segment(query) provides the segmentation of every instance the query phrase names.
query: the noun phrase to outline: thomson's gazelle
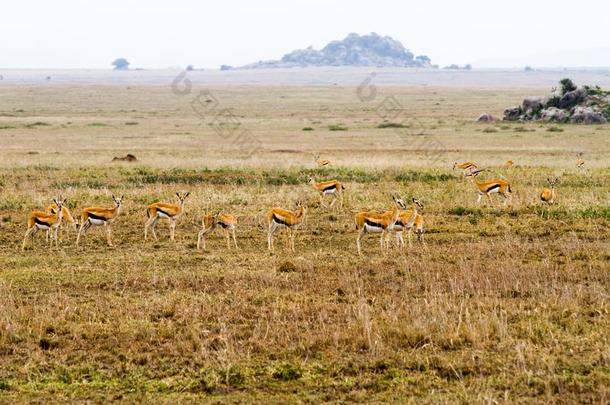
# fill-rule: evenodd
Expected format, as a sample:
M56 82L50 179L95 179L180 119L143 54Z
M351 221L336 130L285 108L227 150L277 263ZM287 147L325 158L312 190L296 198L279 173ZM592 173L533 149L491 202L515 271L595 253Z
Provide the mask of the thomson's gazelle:
M476 170L465 175L470 178L472 183L475 187L478 195L477 204L479 204L483 196L487 196L491 206L493 202L491 198L491 193L497 193L501 195L505 198L504 205L506 206L507 203L512 200L512 191L510 185L506 180L500 179L496 179L489 181L480 182L476 180L477 175L484 170Z
M381 233L380 246L381 244L381 250L384 251L384 243L386 239L387 232L391 230L398 219L399 215L399 211L397 206L394 206L392 210L381 213L370 211L366 211L355 214L355 224L358 231L357 242L357 250L359 255L361 255L361 239L368 233Z
M477 169L477 164L471 161L466 161L461 163L455 162L454 161L453 170L457 169L464 170L472 170Z
M267 215L268 229L268 249L272 251L274 250L273 243L273 235L279 226L283 226L287 228L288 232L288 236L287 243L292 250L295 251L295 246L294 242L295 236L294 232L303 221L306 214L306 209L302 202L296 202L296 211L290 211L277 207L275 207L268 211Z
M215 214L207 214L202 217L202 230L198 233L197 248L199 250L201 245L203 246L203 250L205 250L205 238L208 233L212 231L218 226L222 228L224 232L227 244L227 248L231 250L230 235L231 234L236 250L238 247L235 232L237 224L237 218L230 214L217 213Z
M399 213L399 217L392 227L391 230L395 231L398 244L399 247L404 247L405 243L404 242L403 234L405 230L407 231L409 246L412 246L411 237L412 230L415 226L418 240L423 241L423 216L418 211L419 209L423 209L423 205L420 200L414 197L412 199L412 204L410 208L408 208L403 200L395 197L396 204L402 209Z
M316 164L321 167L330 165L330 160L325 159L321 159L319 155L318 154L315 158Z
M74 218L71 213L68 207L63 206L62 211L62 220L64 220L72 226L76 233L80 225L79 221ZM47 213L56 214L58 210L57 204L53 202L47 208ZM46 237L48 241L50 231L47 229ZM62 235L63 233L63 228L60 224L60 229L62 229Z
M50 243L51 248L53 244L53 239L55 242L55 246L58 247L58 241L57 232L62 220L63 214L62 216L63 205L66 200L60 197L59 200L53 199L53 203L57 206L57 211L54 213L49 213L41 211L34 211L29 214L28 219L28 228L23 239L22 250L26 249L25 248L28 236L33 236L39 229L52 232L52 237Z
M550 179L552 178L547 178L548 183L550 188L544 188L540 194L540 197L541 203L550 205L554 204L555 200L555 187L558 181L558 178Z
M78 234L76 244L78 247L81 235L82 234L86 233L89 228L93 225L98 226L105 226L107 237L107 242L109 246L112 246L111 237L111 224L119 214L121 209L123 196L116 198L113 194L112 198L115 205L114 208L92 207L84 208L81 212L81 225Z
M325 195L332 195L333 198L329 206L332 207L338 198L339 200L339 206L342 207L343 205L343 195L342 191L346 188L338 181L334 180L320 182L316 182L313 177L309 177L308 182L315 190L317 190L320 196L320 204L325 207L324 198Z
M146 211L148 219L145 225L144 234L145 241L147 240L148 230L150 227L154 239L157 240L155 229L157 222L161 219L169 219L170 239L174 240L176 221L183 213L186 198L190 195L190 191L184 194L177 192L176 196L178 200L178 204L163 203L161 202L152 204L148 206Z

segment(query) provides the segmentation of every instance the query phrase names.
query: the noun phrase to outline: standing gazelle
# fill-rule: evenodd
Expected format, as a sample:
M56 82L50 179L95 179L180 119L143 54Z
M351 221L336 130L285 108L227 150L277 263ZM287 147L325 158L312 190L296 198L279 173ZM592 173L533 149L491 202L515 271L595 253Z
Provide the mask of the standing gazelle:
M342 192L345 188L339 181L333 180L320 182L316 182L313 177L309 177L308 182L315 190L317 190L320 196L320 202L321 206L325 207L324 198L325 195L332 195L333 198L329 206L331 208L339 197L339 206L342 207L343 205L343 192Z
M71 225L72 225L73 229L77 232L80 225L79 221L74 218L71 213L68 207L63 206L62 211L62 219ZM56 214L58 210L57 204L53 202L47 208L47 213ZM50 230L47 230L46 235L47 241L49 237ZM62 229L62 235L63 233L63 228L60 224L60 229ZM59 237L62 237L61 233Z
M270 209L267 214L268 230L268 249L272 251L274 250L273 241L273 235L279 226L283 226L287 228L288 232L287 246L295 252L295 246L294 242L295 236L295 232L298 227L303 221L306 214L306 210L304 204L299 201L296 204L296 211L290 211L277 207Z
M105 227L107 236L107 242L109 246L113 246L111 240L111 225L118 215L119 215L122 205L123 196L116 198L113 194L112 198L115 205L114 208L92 207L84 208L81 212L81 225L78 234L76 244L78 247L81 235L82 234L86 233L89 228L93 225L99 226L103 225Z
M473 170L478 168L477 164L471 161L466 161L461 163L455 162L454 161L453 170L458 169L465 171L468 170Z
M424 208L420 200L414 197L412 199L412 204L410 208L407 207L403 200L395 197L394 200L398 207L403 208L400 212L397 220L391 228L391 230L396 232L396 237L399 247L404 247L405 245L403 235L404 231L407 231L409 246L412 246L411 238L412 230L415 226L418 240L423 242L423 216L417 211Z
M157 240L155 229L157 222L161 219L169 219L170 239L174 241L176 221L183 213L186 198L190 195L190 192L186 192L185 194L181 194L177 191L176 196L178 200L178 204L164 203L160 202L149 205L146 212L148 219L145 225L144 232L144 239L147 240L148 230L150 227L154 239Z
M509 201L512 201L512 191L510 185L506 180L500 179L496 179L489 181L480 182L476 180L476 178L480 172L484 171L486 169L482 169L467 173L465 177L469 177L472 183L475 187L478 195L477 204L479 204L483 196L486 195L491 205L493 205L493 202L491 198L491 193L497 193L501 195L505 198L504 205L505 207Z
M552 178L547 178L548 183L550 188L544 188L540 194L540 199L541 203L550 205L554 204L556 195L555 192L555 187L558 182L559 178L550 179Z
M370 211L359 212L355 216L355 224L358 231L357 241L357 250L359 255L361 255L361 239L368 233L381 233L380 243L382 252L384 251L384 244L388 231L391 230L398 219L399 215L398 206L395 205L392 210L381 213Z
M32 211L28 217L28 228L23 239L22 250L26 249L25 248L28 236L33 236L39 229L52 232L50 247L53 247L53 239L55 242L55 246L58 247L58 238L57 233L61 223L63 215L62 216L63 205L66 200L62 200L61 195L59 200L53 199L53 203L57 206L57 211L54 213L49 213L41 211Z
M202 230L198 233L197 248L199 250L202 244L205 251L205 238L208 233L212 231L218 226L222 228L224 232L227 244L227 248L231 250L230 235L231 234L236 250L238 247L235 232L237 224L237 217L230 214L217 213L215 214L207 214L202 217Z

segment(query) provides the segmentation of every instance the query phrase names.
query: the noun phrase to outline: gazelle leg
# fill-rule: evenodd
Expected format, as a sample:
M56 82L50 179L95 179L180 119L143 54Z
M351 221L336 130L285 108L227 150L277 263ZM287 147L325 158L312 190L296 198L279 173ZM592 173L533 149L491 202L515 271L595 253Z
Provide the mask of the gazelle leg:
M148 218L145 224L144 233L145 242L147 239L148 229L152 224L155 219L155 217L151 217L149 218Z
M479 194L477 200L477 204L480 204L482 198L482 194Z
M336 195L334 194L332 194L333 199L332 200L330 204L330 207L333 207L337 199Z
M205 244L205 237L207 234L212 228L203 228L198 234L197 248L199 251L201 242L202 242L203 246L203 250L205 250L206 249Z
M236 240L235 228L232 228L231 232L232 234L233 241L236 249L238 249L238 246Z
M227 247L230 251L231 247L230 242L230 237L228 229L224 228L226 229L223 229L223 233L224 233L227 245Z
M80 238L82 233L86 232L86 231L90 225L90 223L88 220L83 223L79 229L77 236L76 242L76 246L80 245L79 244Z
M407 232L408 240L409 248L413 247L412 246L412 226L410 229L409 227Z
M54 236L55 244L56 248L59 248L58 244L59 242L58 235L59 227L56 227L54 231Z
M493 207L494 206L493 201L490 194L486 194L490 205L491 206Z
M27 244L27 239L29 236L34 234L34 232L35 226L33 227L28 229L25 234L23 241L22 248L22 250L25 250L26 242Z
M275 231L277 227L277 226L275 223L271 222L269 226L268 233L268 248L271 252L272 251L274 250L273 243L273 234Z
M159 217L155 217L151 225L151 231L156 242L158 239L156 233L156 226L159 219L157 218Z
M175 233L176 221L172 219L170 219L169 227L170 231L170 240L174 241L175 239Z
M357 238L357 250L359 255L361 256L361 241L364 236L366 232L364 226L359 232Z
M112 242L111 241L111 228L109 224L108 223L104 223L104 228L105 226L107 236L107 240L108 246L113 246Z

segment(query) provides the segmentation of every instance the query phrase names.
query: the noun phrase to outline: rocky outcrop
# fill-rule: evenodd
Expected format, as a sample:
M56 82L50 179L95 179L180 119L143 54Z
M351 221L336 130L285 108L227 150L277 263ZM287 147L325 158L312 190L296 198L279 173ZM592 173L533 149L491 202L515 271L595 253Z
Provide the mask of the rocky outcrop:
M540 119L545 122L549 122L564 123L569 119L569 115L565 111L560 109L556 107L551 107L541 111L541 115Z
M610 91L603 90L598 87L585 86L577 89L568 78L560 82L568 81L572 88L565 88L560 91L555 90L545 97L526 97L520 106L510 107L504 110L503 121L529 121L540 120L544 122L596 124L606 123L610 118Z
M402 45L402 43L388 36L383 37L375 33L361 36L355 33L351 33L343 40L331 42L319 51L311 47L293 51L285 55L279 60L261 61L241 67L241 69L272 68L300 67L309 66L361 66L384 67L415 67L428 68L433 67L430 58L424 55L416 56Z
M592 107L576 106L578 107L574 107L572 114L570 118L570 122L574 123L595 124L603 124L607 122L607 120L601 112L597 111Z

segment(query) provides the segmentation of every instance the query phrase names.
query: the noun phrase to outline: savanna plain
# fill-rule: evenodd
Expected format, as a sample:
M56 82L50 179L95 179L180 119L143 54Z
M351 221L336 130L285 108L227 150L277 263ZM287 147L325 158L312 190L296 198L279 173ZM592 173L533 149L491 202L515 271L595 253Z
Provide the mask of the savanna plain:
M610 399L610 204L610 125L585 126L530 123L473 123L482 111L496 114L530 94L545 94L546 88L492 87L378 86L373 94L348 85L309 86L235 85L210 86L177 92L168 84L127 85L123 84L81 85L52 83L0 85L0 403L40 401L250 402L575 403L608 403ZM59 249L47 247L40 231L24 251L20 250L29 211L43 208L61 194L76 216L85 206L112 206L111 195L124 195L124 208L112 226L114 247L107 247L102 229L91 228L77 249L75 230L63 224ZM390 210L393 194L422 200L425 225L424 242L381 252L378 235L365 236L362 256L357 256L354 214L361 210ZM292 210L298 199L307 205L307 222L296 232L296 252L285 248L286 231L277 232L275 253L267 251L265 213L274 205ZM478 162L486 179L507 178L513 191L513 203L503 208L501 198L477 206L475 188L452 164L467 160ZM157 201L175 202L175 192L191 192L172 243L165 222L158 225L159 240L143 241L147 205ZM195 249L202 214L219 211L238 216L237 249L228 250L221 231L209 235L205 252ZM345 184L343 207L322 208L316 191L306 183L310 176L319 181L335 179ZM542 207L538 197L548 177L558 177L556 204ZM112 162L112 157L135 154L137 162ZM331 160L330 166L317 167L315 157ZM239 141L241 131L247 131L249 142Z

